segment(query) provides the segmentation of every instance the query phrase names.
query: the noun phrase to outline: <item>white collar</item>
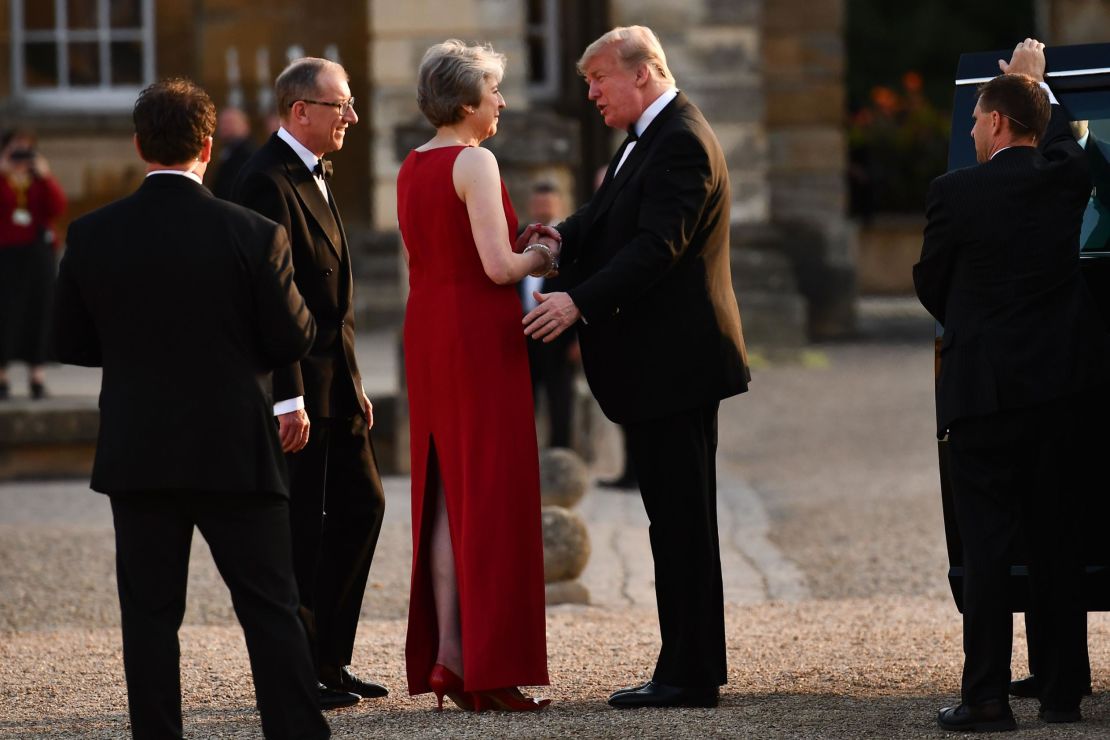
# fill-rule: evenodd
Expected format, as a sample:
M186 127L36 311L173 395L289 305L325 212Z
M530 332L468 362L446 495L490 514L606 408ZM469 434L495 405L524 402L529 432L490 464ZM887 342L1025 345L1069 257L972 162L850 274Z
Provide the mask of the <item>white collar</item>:
M678 95L678 88L673 87L666 90L662 93L648 106L634 125L637 136L642 136L644 132L661 111Z
M177 170L155 170L147 173L145 177L150 177L151 175L162 174L169 174L188 177L199 184L203 184L201 177L191 170L187 171Z
M303 162L310 172L314 172L317 163L319 162L320 158L311 152L289 132L282 125L277 132L277 136L289 145Z

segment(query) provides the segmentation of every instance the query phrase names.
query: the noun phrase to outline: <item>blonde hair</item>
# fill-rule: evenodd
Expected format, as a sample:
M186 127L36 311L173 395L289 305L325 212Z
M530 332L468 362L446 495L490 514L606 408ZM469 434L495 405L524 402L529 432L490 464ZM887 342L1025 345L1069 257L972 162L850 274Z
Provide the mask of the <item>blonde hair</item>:
M462 109L463 105L476 105L480 104L485 82L490 79L499 84L505 71L506 57L487 44L469 46L457 39L450 39L429 48L422 59L418 73L417 102L421 111L433 126L438 127L458 122L463 116Z
M618 57L626 68L631 68L643 63L659 78L674 85L675 80L667 65L665 53L656 34L647 26L633 26L613 28L588 46L577 63L577 69L580 74L584 74L584 68L590 59L610 46L614 46Z

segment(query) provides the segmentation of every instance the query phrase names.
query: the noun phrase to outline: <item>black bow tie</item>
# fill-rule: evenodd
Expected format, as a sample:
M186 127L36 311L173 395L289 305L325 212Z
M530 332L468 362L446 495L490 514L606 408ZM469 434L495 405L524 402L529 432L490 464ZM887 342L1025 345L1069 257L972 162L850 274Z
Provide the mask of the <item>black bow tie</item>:
M319 159L316 165L313 169L314 176L321 177L326 180L330 180L333 172L333 164L330 160Z
M639 136L636 131L635 124L627 129L628 139L629 141L634 142L638 140Z

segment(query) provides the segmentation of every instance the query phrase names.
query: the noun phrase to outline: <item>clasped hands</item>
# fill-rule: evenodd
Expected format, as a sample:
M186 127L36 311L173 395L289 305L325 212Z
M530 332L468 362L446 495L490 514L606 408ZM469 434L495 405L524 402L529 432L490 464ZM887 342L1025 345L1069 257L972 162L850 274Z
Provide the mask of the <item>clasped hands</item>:
M533 297L537 302L537 307L527 314L522 321L525 335L546 342L551 342L577 321L582 316L566 292L542 293L533 290ZM557 263L561 247L561 236L557 230L542 224L531 224L522 233L517 243L518 247L522 245L539 242L551 249Z
M551 277L557 275L561 245L561 236L555 228L542 224L534 223L527 226L521 233L514 246L515 251L522 252L535 245L542 245L549 252L551 259L545 274L533 273L538 276Z

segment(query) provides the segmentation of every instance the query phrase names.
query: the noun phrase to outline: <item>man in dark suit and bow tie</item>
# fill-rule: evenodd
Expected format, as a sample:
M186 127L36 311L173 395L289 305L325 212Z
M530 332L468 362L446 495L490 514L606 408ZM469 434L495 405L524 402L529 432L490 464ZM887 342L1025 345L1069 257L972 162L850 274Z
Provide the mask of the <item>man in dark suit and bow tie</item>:
M562 264L571 286L567 291L542 295L540 305L525 317L526 335L549 342L576 324L587 380L607 417L624 425L649 520L662 646L651 682L614 693L608 702L615 707L715 706L727 673L722 581L717 523L715 458L719 401L747 390L749 375L739 313L731 282L729 240L731 196L726 164L718 141L699 110L677 89L658 39L650 29L636 26L611 30L587 48L577 66L589 85L589 95L609 127L630 131L593 199L557 227L562 236Z
M384 496L370 437L374 409L364 393L354 351L355 332L351 257L339 213L328 183L332 166L322 155L341 149L348 127L358 121L345 70L338 64L316 57L294 60L276 79L275 96L282 127L244 164L235 191L235 200L285 226L291 237L296 282L318 324L316 341L305 359L274 372L275 413L291 473L291 515L294 561L304 616L318 666L322 704L326 708L344 706L364 698L386 696L386 688L357 677L349 668L367 578L384 514Z
M1047 722L1078 722L1085 679L1085 617L1080 590L1082 570L1078 549L1078 485L1070 476L1076 469L1076 433L1088 395L1107 381L1110 364L1103 325L1079 271L1079 230L1091 187L1083 153L1070 132L1067 117L1044 82L1044 44L1027 38L1000 67L1004 73L981 86L971 131L979 164L942 175L930 185L921 258L913 272L919 300L944 327L936 392L938 436L948 435L953 499L964 548L964 665L960 705L940 710L938 723L947 730L1007 730L1016 727L1008 702L1013 625L1008 600L1012 541L1023 539L1029 552L1030 612L1038 627L1032 633L1042 717Z
M91 488L110 495L116 538L117 573L131 729L136 738L182 738L178 629L185 611L188 564L194 526L202 532L229 590L246 638L263 730L267 738L327 738L329 731L319 709L314 669L298 608L290 545L287 475L270 409L269 372L303 357L313 342L315 324L294 284L289 241L283 228L245 208L214 198L200 182L211 156L215 109L208 95L189 80L173 79L143 90L134 108L135 141L148 173L136 193L72 222L57 284L54 337L58 360L103 369L100 427Z

